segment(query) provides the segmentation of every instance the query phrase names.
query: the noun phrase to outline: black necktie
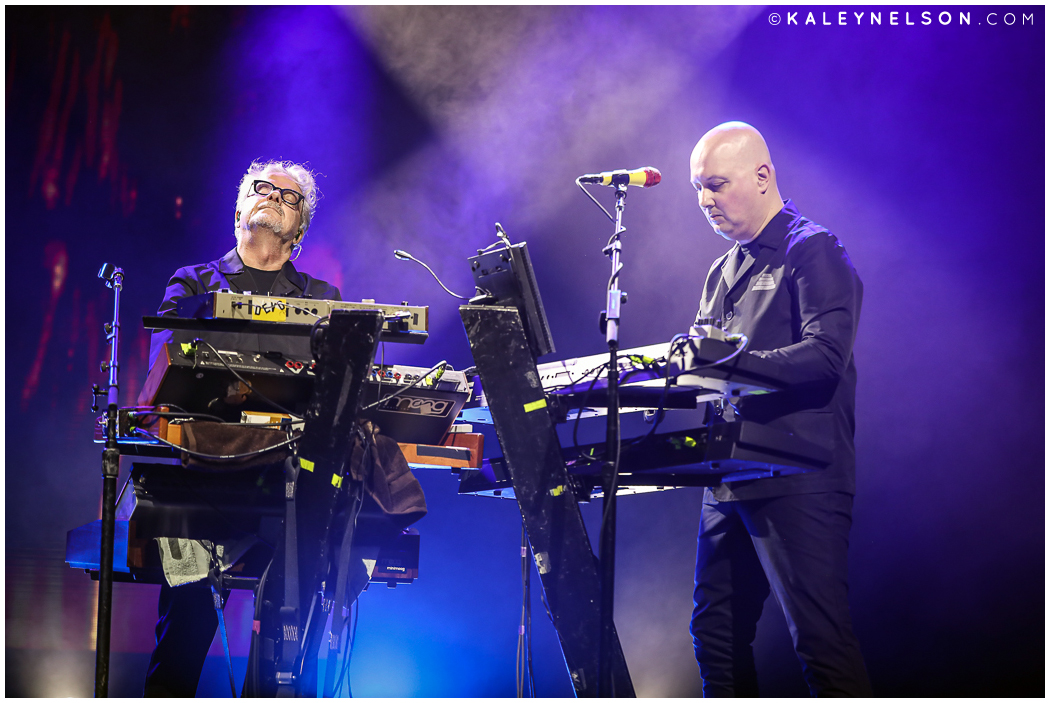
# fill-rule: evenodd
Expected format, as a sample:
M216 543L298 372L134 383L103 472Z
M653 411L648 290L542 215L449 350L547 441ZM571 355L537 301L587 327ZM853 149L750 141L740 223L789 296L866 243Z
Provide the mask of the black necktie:
M736 279L738 273L745 260L746 254L745 248L741 245L737 244L734 251L727 261L726 267L728 286L732 286Z

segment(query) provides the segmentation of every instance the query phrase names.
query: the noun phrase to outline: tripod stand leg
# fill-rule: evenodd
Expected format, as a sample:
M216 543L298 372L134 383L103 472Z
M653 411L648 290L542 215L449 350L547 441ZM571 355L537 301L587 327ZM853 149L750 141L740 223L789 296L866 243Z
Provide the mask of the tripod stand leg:
M593 697L599 695L599 663L601 582L590 541L570 483L554 424L548 410L536 368L517 309L466 305L460 308L474 360L482 379L493 420L533 552L542 585L577 697ZM610 622L608 652L616 696L634 697L634 690L615 629Z

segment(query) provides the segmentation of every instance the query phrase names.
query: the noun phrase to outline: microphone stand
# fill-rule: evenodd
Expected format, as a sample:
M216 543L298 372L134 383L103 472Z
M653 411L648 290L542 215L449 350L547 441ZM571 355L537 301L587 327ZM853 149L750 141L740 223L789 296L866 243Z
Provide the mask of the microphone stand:
M616 504L620 438L619 413L619 370L617 361L620 308L627 296L619 288L619 272L622 267L620 260L621 246L622 218L627 190L627 183L620 183L616 186L615 233L603 252L611 259L612 271L607 292L607 307L604 314L606 338L609 350L609 359L607 401L606 456L602 471L603 503L599 550L600 584L599 697L614 697L612 663L612 638L615 568Z
M109 373L107 395L107 417L102 464L103 485L96 646L95 697L108 697L112 594L116 488L120 454L117 442L118 384L119 306L124 270L105 263L98 274L114 292L114 309L112 322L105 326L110 349L110 360L101 364L102 371ZM95 396L103 394L96 385L92 390Z

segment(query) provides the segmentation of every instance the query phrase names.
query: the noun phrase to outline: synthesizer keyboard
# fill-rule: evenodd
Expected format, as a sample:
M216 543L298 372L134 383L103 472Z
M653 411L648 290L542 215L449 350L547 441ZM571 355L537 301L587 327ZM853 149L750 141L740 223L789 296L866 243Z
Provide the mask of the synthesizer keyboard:
M357 302L281 297L219 291L184 298L178 301L176 308L177 315L182 318L247 320L308 325L312 325L318 320L329 316L333 310L379 310L387 320L386 326L401 331L428 332L428 307L409 306L406 302L400 305L378 304L373 300Z
M783 390L788 384L778 376L778 370L771 362L745 353L733 354L739 349L716 328L695 328L690 336L674 343L673 354L670 342L620 350L617 356L620 390L620 406L622 414L650 408L690 409L704 402ZM609 354L605 353L538 364L537 369L544 392L567 408L567 419L605 414ZM462 411L464 422L491 423L482 391L478 398L479 406ZM672 383L665 394L668 373Z
M187 412L208 413L235 422L244 411L271 411L275 403L300 415L311 397L316 376L313 361L244 351L198 348L168 342L162 348L138 399L138 406L176 406ZM387 434L400 442L417 443L438 443L470 397L471 386L464 372L449 369L431 374L413 388L408 388L430 370L409 365L372 365L364 391L360 416L374 421Z
M828 450L796 436L752 422L717 423L710 427L668 432L626 444L620 456L620 493L642 492L646 489L715 485L721 482L748 480L823 470L830 464L831 456ZM604 442L564 447L563 455L577 498L583 501L601 493L601 461L586 461L586 457L600 456L604 451ZM460 493L508 498L515 497L504 457L495 457L484 461L480 469L461 471Z

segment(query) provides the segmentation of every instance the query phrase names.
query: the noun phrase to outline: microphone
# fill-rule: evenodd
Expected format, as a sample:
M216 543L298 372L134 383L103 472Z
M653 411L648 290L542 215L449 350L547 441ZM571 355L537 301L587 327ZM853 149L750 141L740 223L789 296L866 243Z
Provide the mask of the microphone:
M607 186L631 185L642 187L651 187L661 183L661 174L658 169L651 167L641 167L633 170L624 170L608 171L597 174L588 174L580 177L576 180L581 183L596 184Z

